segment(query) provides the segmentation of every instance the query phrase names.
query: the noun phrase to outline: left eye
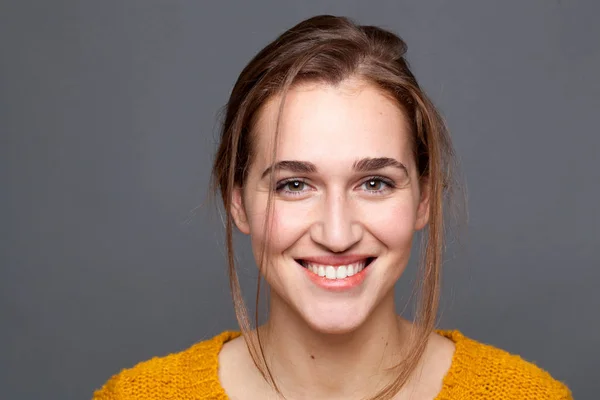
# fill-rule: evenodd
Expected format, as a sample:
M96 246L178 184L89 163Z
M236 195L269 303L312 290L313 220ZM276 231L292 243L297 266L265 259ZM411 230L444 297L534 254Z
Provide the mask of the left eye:
M373 191L379 191L386 188L388 185L387 183L380 179L374 178L372 178L363 183L363 187L364 186L366 190Z

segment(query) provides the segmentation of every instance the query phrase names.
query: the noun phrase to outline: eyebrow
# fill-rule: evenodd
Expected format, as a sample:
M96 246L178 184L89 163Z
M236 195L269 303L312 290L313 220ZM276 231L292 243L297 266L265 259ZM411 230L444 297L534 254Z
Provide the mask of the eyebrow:
M376 158L365 158L358 160L353 163L353 170L357 172L370 172L382 169L388 167L398 168L408 175L408 170L404 164L394 158L384 157L378 157ZM305 174L316 173L318 170L315 164L306 161L284 160L285 161L280 161L267 168L262 174L261 179L264 179L272 170L283 170L295 173Z

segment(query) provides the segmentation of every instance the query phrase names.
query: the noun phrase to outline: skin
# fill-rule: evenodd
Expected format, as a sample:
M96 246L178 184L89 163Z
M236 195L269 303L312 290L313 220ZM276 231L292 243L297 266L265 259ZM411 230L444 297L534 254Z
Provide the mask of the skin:
M288 399L346 399L367 397L395 378L395 373L384 370L400 361L405 353L412 324L396 316L393 289L408 263L414 233L426 226L429 216L428 181L419 178L412 150L411 133L404 113L393 100L371 85L357 79L349 79L336 86L321 84L305 84L295 87L289 92L281 118L276 162L293 160L312 163L316 171L294 171L283 168L274 168L276 187L270 216L265 213L269 190L269 175L263 176L266 170L273 165L271 160L280 98L272 98L262 108L253 131L255 156L244 186L234 189L232 214L238 230L250 236L254 253L258 263L262 246L268 245L268 265L263 266L264 275L271 288L271 307L268 323L260 328L266 356L279 387ZM360 286L343 292L328 291L313 284L296 260L309 256L367 254L377 257ZM279 398L254 366L243 339L239 338L226 344L219 355L221 383L231 398ZM433 333L418 369L396 398L432 399L439 391L454 350L452 342ZM382 157L395 160L404 167L389 166L375 170L358 171L353 167L358 160ZM268 222L271 235L265 236L264 229Z

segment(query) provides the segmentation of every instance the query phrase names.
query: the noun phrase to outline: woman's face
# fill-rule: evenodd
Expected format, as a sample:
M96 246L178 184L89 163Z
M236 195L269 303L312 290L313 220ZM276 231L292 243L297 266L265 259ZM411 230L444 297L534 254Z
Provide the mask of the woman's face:
M232 213L239 230L250 235L254 253L258 263L262 246L267 245L266 279L277 296L302 317L313 329L328 333L346 333L359 327L390 292L407 265L414 232L424 227L428 219L427 185L419 185L407 118L396 103L376 88L359 80L347 80L336 86L321 84L306 84L292 88L287 98L281 119L276 161L271 160L280 98L271 99L261 110L253 133L255 154L243 188L235 188ZM266 215L270 170L274 173L275 184L271 215ZM270 234L265 235L265 222L270 224Z

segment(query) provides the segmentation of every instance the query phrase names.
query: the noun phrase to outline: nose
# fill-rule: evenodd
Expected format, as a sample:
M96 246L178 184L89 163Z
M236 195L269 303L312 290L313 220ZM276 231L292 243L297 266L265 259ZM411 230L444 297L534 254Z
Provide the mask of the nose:
M311 239L331 251L338 253L343 252L351 248L362 239L363 233L363 227L357 219L351 203L344 194L335 194L337 195L326 196L321 206L317 220L312 224L310 232Z

